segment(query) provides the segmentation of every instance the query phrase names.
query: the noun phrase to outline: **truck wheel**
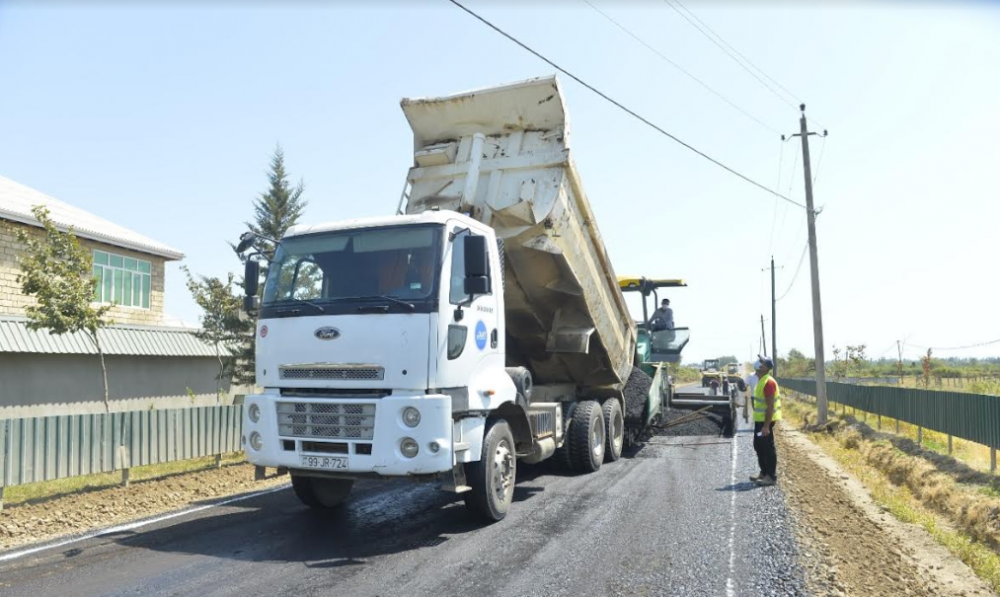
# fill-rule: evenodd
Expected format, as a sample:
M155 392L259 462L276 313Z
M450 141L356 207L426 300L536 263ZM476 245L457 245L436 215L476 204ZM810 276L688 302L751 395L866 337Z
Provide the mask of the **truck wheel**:
M292 474L291 479L294 492L300 501L307 506L317 509L330 509L341 505L348 496L355 481L347 479L328 479L300 476Z
M489 522L500 521L505 517L512 501L516 477L516 456L514 440L508 424L505 420L495 420L489 426L484 437L480 461L466 464L466 477L473 490L464 494L466 506L472 514Z
M617 399L612 398L605 401L602 411L605 427L606 446L605 447L605 462L613 462L619 460L621 456L625 438L624 419L620 405Z
M596 401L588 400L579 403L574 412L569 435L570 453L575 469L581 472L595 472L599 469L604 459L605 449L605 428L603 415L601 407Z
M562 468L568 470L574 470L573 461L570 452L570 443L568 439L566 439L561 447L557 448L554 455L554 461Z

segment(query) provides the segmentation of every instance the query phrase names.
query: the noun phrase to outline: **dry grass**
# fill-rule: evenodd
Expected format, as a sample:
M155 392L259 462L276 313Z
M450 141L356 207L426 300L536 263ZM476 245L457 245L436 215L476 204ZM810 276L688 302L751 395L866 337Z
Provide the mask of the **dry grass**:
M24 503L34 503L78 492L93 491L115 486L121 484L121 472L95 474L9 487L4 490L4 506L12 506ZM215 456L130 468L130 482L134 482L196 471L214 467L216 463ZM243 452L223 455L221 465L226 465L245 462Z
M808 421L816 416L808 404L790 399L786 410L790 421L805 423L812 439L856 475L872 494L873 498L899 519L922 525L940 543L947 547L1000 592L1000 481L997 477L971 467L961 460L922 448L909 438L876 431L851 417L834 416L824 428L808 427Z

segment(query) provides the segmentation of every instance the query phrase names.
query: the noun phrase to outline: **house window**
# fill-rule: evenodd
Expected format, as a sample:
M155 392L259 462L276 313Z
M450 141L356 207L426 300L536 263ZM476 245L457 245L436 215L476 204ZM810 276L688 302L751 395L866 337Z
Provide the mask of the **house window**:
M95 302L148 309L150 305L151 262L95 250L93 254L93 271L97 283L95 287Z

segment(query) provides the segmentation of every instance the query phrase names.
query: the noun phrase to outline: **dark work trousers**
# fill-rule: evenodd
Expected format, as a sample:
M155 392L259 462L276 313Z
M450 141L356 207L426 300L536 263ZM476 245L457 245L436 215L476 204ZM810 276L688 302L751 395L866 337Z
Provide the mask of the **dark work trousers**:
M774 428L775 422L772 421L770 425L770 434L765 437L759 435L764 425L764 422L755 422L754 427L753 446L757 456L761 473L776 479L777 457L774 436Z

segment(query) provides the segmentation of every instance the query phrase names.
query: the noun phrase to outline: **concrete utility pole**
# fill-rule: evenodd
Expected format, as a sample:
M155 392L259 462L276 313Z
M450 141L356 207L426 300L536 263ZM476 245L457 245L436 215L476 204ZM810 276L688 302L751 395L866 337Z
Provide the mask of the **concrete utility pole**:
M778 351L776 341L776 305L775 282L775 267L773 255L772 254L770 267L771 277L771 289L772 315L771 319L772 355L772 359L774 363L774 368L771 374L776 377L778 374Z
M774 259L772 254L771 259L771 272L772 316L771 320L772 336L772 349L774 368L773 366L772 374L776 377L778 374L778 351L776 341L776 317L775 272Z
M761 314L761 340L763 348L763 356L766 356L768 354L767 350L766 339L763 314Z
M792 135L801 137L802 144L807 216L808 242L810 257L811 281L816 369L816 392L818 412L817 421L821 426L827 422L828 405L826 387L824 347L818 263L818 255L815 222L816 212L814 206L808 136L820 134L808 132L805 114L805 104L801 104L800 133ZM822 136L826 136L828 132L824 130Z

